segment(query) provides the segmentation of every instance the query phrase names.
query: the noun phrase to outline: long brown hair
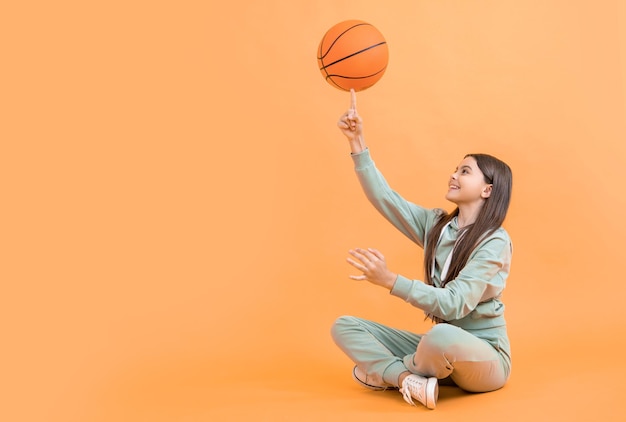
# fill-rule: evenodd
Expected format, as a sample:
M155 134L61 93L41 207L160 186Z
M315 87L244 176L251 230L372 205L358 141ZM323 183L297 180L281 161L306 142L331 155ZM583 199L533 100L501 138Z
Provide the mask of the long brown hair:
M464 157L472 157L476 160L478 167L483 172L485 182L492 185L492 190L490 196L486 198L474 223L462 229L464 233L458 240L454 248L452 258L448 272L441 285L444 285L455 278L466 264L472 252L481 240L490 235L502 225L509 207L512 188L512 172L508 165L495 157L485 154L469 154ZM458 206L452 213L442 215L426 236L424 259L425 279L428 284L434 284L431 276L436 247L442 230L446 224L459 214Z

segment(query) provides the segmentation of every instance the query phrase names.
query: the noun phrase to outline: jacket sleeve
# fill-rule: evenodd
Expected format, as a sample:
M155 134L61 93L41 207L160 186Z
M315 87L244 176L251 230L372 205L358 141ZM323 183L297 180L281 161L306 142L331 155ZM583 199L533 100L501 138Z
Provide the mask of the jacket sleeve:
M427 228L432 226L433 222L443 211L439 210L432 210L421 207L406 200L399 194L390 188L384 177L376 167L369 153L369 149L360 153L352 155L358 179L368 199L377 210L394 226L410 239L419 245L424 247L424 239Z
M509 271L511 255L511 245L507 235L487 238L478 246L458 276L443 287L431 286L417 280L411 280L399 275L391 291L392 295L399 297L428 313L447 321L458 320L468 315L477 308L479 304L499 298L505 286L505 282Z

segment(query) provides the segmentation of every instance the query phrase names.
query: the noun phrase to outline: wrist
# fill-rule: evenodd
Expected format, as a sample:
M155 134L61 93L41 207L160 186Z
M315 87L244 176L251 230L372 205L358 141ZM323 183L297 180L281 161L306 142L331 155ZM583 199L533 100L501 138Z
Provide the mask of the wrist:
M386 286L385 287L390 291L392 290L398 277L398 274L391 272L390 272L386 282Z
M366 149L365 142L362 135L358 135L356 136L350 140L350 148L352 153L358 153L362 152Z

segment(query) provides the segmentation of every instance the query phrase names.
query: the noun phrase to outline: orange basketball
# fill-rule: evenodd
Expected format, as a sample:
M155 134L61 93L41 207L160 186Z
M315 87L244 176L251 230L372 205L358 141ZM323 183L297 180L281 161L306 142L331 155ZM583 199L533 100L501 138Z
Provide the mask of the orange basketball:
M336 24L326 32L319 45L317 58L320 71L328 83L339 89L347 91L351 90L360 91L369 88L377 82L383 75L388 65L388 46L382 34L371 24L358 20L348 20Z

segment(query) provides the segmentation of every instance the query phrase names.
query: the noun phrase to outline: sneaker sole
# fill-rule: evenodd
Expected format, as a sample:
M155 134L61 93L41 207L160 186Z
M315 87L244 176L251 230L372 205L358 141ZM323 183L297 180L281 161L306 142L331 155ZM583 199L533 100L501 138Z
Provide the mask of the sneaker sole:
M357 377L356 372L357 367L356 366L353 368L352 375L353 379L358 383L364 387L374 391L382 391L388 389L388 387L373 385L367 383L363 381Z
M437 378L433 377L428 378L426 388L426 407L429 409L435 409L438 396L438 383Z

